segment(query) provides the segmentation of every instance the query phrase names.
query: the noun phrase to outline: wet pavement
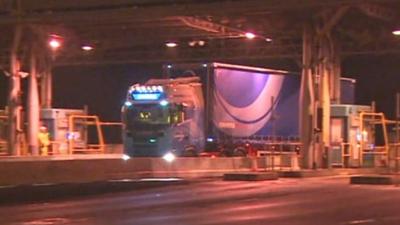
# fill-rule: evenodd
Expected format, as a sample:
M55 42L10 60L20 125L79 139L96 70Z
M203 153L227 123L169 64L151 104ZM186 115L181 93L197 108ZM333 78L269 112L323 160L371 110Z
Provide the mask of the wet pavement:
M369 225L376 224L400 224L400 187L391 186L350 185L348 177L322 178L286 179L254 182L236 181L208 180L200 182L191 182L186 185L169 186L136 190L125 192L73 198L39 203L4 205L0 206L0 225L12 224L33 225L74 224L102 224L113 225L126 224L195 225L234 224L240 225L259 224L284 225L322 225L336 224L340 225L363 224Z

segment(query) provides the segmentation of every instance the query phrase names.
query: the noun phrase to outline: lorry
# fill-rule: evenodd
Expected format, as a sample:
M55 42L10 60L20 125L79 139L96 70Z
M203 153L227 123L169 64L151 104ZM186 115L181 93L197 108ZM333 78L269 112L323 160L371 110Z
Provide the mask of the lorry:
M288 150L300 150L298 121L299 109L300 75L292 72L263 68L213 62L205 64L167 66L167 79L151 79L143 84L135 84L130 87L127 93L125 102L122 107L122 130L125 155L146 157L172 154L180 156L195 156L208 151L217 152L221 155L228 156L243 156L249 154L251 149L268 147L275 148L277 143L284 143ZM354 79L342 79L341 102L347 104L354 103Z

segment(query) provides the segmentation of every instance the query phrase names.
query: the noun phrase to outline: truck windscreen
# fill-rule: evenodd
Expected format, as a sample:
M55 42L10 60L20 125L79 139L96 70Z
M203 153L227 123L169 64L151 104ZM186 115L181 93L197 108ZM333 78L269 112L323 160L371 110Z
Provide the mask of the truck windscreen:
M184 114L182 106L178 105L172 104L165 106L158 104L136 104L128 111L128 122L131 126L150 125L168 125L177 124L181 123L184 119Z
M168 107L163 107L158 104L139 104L132 107L132 108L129 112L128 120L134 123L138 123L157 124L168 124L169 111Z

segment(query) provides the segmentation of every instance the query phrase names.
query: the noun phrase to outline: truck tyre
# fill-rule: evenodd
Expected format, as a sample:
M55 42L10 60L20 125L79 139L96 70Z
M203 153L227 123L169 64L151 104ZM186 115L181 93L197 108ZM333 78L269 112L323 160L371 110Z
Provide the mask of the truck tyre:
M243 157L247 156L246 149L243 147L237 147L234 149L233 156L239 157Z
M183 152L182 155L184 157L196 157L197 155L196 147L194 146L188 146L186 147L185 147Z

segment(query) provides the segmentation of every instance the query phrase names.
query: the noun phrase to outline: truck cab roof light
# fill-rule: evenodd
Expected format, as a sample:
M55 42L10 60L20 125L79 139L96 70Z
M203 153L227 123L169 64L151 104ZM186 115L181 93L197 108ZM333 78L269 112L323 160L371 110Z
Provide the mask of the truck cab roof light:
M127 101L123 104L127 107L128 107L132 106L132 102L128 101Z
M166 100L161 100L159 104L162 106L166 106L170 103Z

